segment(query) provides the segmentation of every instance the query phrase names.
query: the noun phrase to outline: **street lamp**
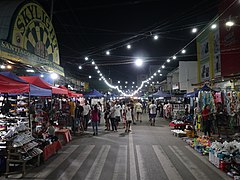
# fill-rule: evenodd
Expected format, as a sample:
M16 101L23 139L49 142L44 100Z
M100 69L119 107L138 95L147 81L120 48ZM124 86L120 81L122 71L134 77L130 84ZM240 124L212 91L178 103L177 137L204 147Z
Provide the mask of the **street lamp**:
M143 60L139 58L138 57L135 61L136 66L140 67L141 65L142 67L143 61Z
M58 77L58 74L54 73L51 73L50 76L53 81L53 86L55 86L55 80L58 79L59 75Z

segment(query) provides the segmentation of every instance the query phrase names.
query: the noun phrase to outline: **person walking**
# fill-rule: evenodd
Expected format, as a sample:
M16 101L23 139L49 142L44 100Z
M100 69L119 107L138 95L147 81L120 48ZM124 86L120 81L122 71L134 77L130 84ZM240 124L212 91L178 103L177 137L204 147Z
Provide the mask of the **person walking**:
M84 124L84 130L87 131L88 124L91 110L91 108L87 101L85 101L85 105L83 105L83 110Z
M211 112L210 109L210 105L208 104L206 104L202 112L202 118L203 128L204 134L206 137L208 133L209 138L211 135L211 131L210 133L211 129L211 123L210 116Z
M117 133L117 128L115 116L115 110L116 112L115 103L113 102L111 103L110 114L110 118L112 129L112 131L116 131Z
M109 123L110 115L110 107L109 103L107 103L104 110L104 114L105 124L106 128L105 131L110 131L110 121Z
M126 115L126 127L125 132L128 133L131 131L132 116L132 111L131 113L132 109L131 111L131 106L129 103L125 109Z
M120 104L118 103L120 102L116 102L115 109L115 117L116 125L118 128L119 125L120 120L121 122L121 112L122 108Z
M99 110L97 104L96 104L91 112L92 127L93 129L93 136L98 135L98 130L99 116Z
M137 121L141 120L139 121L142 122L141 118L142 112L142 105L140 100L138 100L138 101L135 105L135 111L137 114Z
M82 132L82 133L84 132L83 113L84 110L82 106L81 106L79 101L76 102L75 115L75 121L77 132Z
M125 101L123 101L122 104L122 120L124 128L123 126L124 130L126 127L126 108Z
M151 126L155 126L155 120L157 113L157 107L153 99L152 102L149 106L149 121L150 119Z

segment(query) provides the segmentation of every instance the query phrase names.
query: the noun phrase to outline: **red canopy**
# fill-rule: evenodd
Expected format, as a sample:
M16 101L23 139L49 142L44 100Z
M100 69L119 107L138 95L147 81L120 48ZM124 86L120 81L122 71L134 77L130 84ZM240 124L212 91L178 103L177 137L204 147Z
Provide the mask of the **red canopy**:
M52 94L59 94L68 95L68 91L64 89L59 88L52 86L48 83L41 79L40 77L36 76L20 76L20 78L26 81L31 84L35 85L39 87L47 89L51 89L52 90Z
M64 86L59 86L59 88L63 89L67 91L68 91L68 96L73 97L81 97L84 95L76 93L71 91L67 88Z
M22 93L29 92L30 90L30 85L26 83L17 81L13 79L11 79L5 76L1 75L0 76L0 92L3 93Z
M19 76L20 78L29 83L42 88L47 89L52 89L51 85L46 82L39 77L37 76Z

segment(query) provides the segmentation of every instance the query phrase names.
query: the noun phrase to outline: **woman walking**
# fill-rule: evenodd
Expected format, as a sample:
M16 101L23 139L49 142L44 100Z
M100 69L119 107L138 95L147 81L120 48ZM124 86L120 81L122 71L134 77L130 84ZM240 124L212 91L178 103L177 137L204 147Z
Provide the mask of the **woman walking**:
M126 128L125 132L127 133L131 131L132 116L132 111L131 106L129 103L125 109L126 117Z
M92 125L93 131L93 133L94 131L93 136L98 135L98 129L99 115L99 111L97 105L95 105L91 113Z

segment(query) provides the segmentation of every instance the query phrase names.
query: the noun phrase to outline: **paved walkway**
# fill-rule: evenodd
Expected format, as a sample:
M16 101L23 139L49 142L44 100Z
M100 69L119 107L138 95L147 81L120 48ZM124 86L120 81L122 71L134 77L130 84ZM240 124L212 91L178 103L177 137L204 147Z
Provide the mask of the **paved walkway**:
M227 175L216 168L208 162L207 157L202 156L193 150L184 142L180 139L172 135L167 121L162 119L158 118L155 127L149 125L148 117L145 115L142 123L138 122L132 128L132 133L126 134L123 129L119 129L118 132L104 132L105 127L101 126L100 131L98 136L93 136L91 131L83 136L76 137L68 144L56 155L52 157L41 166L30 171L24 179L46 179L53 180L57 179L68 180L137 180L163 180L161 179L180 180L208 180L213 179L217 180L226 179L230 179Z

